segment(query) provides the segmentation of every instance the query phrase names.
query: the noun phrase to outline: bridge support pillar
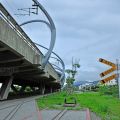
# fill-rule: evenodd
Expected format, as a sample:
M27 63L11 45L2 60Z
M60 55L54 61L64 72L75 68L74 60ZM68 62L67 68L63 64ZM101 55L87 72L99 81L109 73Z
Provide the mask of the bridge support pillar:
M51 94L53 91L52 87L50 90Z
M4 100L7 99L11 86L12 85L13 77L12 76L7 80L5 80L5 81L2 85L0 93L0 100Z
M46 86L42 87L42 95L46 94L45 93L45 87Z

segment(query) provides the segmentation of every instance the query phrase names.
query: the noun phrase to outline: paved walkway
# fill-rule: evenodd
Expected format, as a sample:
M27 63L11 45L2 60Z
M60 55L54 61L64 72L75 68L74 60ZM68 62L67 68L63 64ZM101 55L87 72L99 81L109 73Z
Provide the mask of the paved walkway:
M38 96L36 97L25 98L19 99L6 101L0 102L0 120L100 120L99 118L94 115L96 114L91 114L91 116L93 119L90 118L90 114L89 109L79 111L75 110L77 111L69 110L69 111L65 109L66 110L44 110L46 109L39 111L36 105L35 99L39 97L41 97L42 96Z
M17 100L9 101L0 102L0 120L39 120L38 115L38 111L36 105L35 98L24 98L26 99L21 99Z
M43 111L39 111L39 115L43 117L40 118L43 120L90 120L90 117L87 110L76 111L70 110L63 110L65 111L57 110L41 110Z

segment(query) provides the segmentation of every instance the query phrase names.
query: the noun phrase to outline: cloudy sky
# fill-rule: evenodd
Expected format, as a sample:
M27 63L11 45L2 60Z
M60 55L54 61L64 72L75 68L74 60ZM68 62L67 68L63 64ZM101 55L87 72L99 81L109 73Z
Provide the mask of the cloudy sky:
M71 63L72 57L73 57L78 60L80 59L80 63L81 67L77 76L77 81L85 80L89 81L100 80L99 74L105 70L107 70L109 67L103 64L98 62L99 58L103 58L113 62L116 62L117 57L119 60L120 56L120 20L120 0L59 0L61 1L55 0L39 0L41 3L46 9L53 19L54 22L56 26L57 34L56 42L54 50L64 61L66 65L66 69L71 67ZM26 13L21 11L17 11L18 8L24 8L31 7L32 3L32 0L1 0L1 2L13 16L17 21L19 24L25 21L33 19L40 19L47 20L41 11L39 11L39 15L23 16L16 16L15 14L23 13L27 14ZM25 32L30 36L32 40L41 44L47 47L49 47L50 37L50 32L47 27L43 24L37 23L35 23L24 27Z

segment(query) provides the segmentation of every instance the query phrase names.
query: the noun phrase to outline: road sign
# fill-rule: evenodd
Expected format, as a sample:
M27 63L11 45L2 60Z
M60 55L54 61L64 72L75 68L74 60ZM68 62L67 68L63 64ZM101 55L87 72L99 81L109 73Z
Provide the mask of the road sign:
M116 70L117 70L117 65L111 62L101 58L99 60L100 62L110 66L113 67L101 73L100 76L103 77L106 75L107 75L112 72ZM115 74L113 75L102 80L101 79L101 83L103 83L103 84L117 77L117 75Z
M106 75L107 75L112 72L118 69L115 67L113 67L101 73L100 76L103 77Z
M111 80L116 78L117 76L117 74L114 74L102 80L101 81L102 84L107 83L105 82L111 81Z
M116 64L113 63L104 59L100 58L99 61L107 65L114 67L116 67Z

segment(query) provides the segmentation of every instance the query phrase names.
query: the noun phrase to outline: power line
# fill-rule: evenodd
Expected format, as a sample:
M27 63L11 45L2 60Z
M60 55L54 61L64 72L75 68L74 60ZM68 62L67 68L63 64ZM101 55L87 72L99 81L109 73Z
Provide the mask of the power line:
M11 9L9 10L16 12L15 7L14 7L6 0L4 0L9 8ZM15 6L16 6L16 5L15 4ZM18 16L17 15L17 17L18 17Z

